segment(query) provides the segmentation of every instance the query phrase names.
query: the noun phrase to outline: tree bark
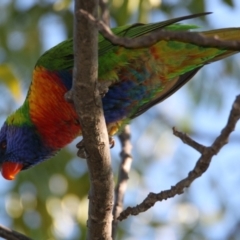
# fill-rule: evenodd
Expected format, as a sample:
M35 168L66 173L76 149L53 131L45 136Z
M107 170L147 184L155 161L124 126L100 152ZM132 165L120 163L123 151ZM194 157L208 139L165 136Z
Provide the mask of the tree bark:
M79 10L82 9L88 12L97 18L98 4L98 0L75 0L74 48L74 75L72 92L72 96L75 108L78 114L80 123L82 130L84 148L86 155L89 171L90 178L89 205L89 211L87 224L88 230L88 234L87 239L111 239L112 208L113 204L113 174L112 174L108 135L106 127L101 98L99 93L97 81L98 77L98 31L95 25L81 14Z

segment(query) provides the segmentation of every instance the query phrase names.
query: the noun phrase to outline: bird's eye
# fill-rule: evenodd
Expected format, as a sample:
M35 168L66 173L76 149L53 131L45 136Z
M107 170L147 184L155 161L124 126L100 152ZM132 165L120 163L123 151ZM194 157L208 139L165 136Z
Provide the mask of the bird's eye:
M6 151L7 143L5 139L4 141L0 142L0 150L4 151L5 149Z

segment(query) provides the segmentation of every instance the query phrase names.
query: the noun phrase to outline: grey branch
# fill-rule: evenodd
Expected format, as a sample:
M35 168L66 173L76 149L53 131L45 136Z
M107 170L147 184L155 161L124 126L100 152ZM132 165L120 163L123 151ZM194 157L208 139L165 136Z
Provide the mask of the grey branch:
M99 0L99 5L101 9L101 17L103 22L108 26L109 26L110 19L110 15L108 7L108 0Z
M203 153L206 148L206 147L198 143L189 137L187 134L177 131L175 127L173 127L173 134L181 139L182 141L190 146L200 153Z
M0 226L0 237L1 237L8 240L33 240L28 237L20 233L10 229L1 225Z
M136 38L120 37L116 36L106 24L102 21L95 18L87 12L81 9L80 13L96 25L103 36L114 44L122 46L128 48L136 48L147 47L151 46L161 40L167 41L172 40L180 41L190 43L200 46L205 47L210 47L225 48L229 50L238 51L240 50L240 41L229 41L219 40L217 36L213 37L207 37L199 33L195 32L170 31L164 30L157 30L153 33Z
M74 60L73 83L73 87L70 94L66 96L69 102L73 101L82 128L83 142L84 148L86 155L90 178L89 207L87 226L88 228L87 239L104 239L109 240L111 239L113 196L114 189L113 184L113 175L111 167L111 162L107 129L103 113L102 102L97 83L98 75L98 30L94 24L79 13L79 9L83 9L88 12L97 17L98 9L98 0L75 0L75 12L74 35Z
M240 95L238 95L235 100L232 107L226 126L223 129L220 134L215 140L211 146L207 147L195 142L189 137L187 135L177 131L175 128L172 132L178 137L186 144L192 147L202 154L201 155L196 164L193 170L191 170L186 178L180 181L174 186L171 187L171 189L163 191L159 193L151 193L145 198L143 202L138 205L134 207L129 207L120 214L117 220L122 220L126 219L130 215L136 215L147 210L153 206L156 202L168 199L173 197L178 194L182 194L185 188L189 187L192 182L197 178L201 176L208 168L211 162L213 156L217 154L224 145L227 144L230 134L234 131L236 124L240 117Z
M130 127L131 126L127 125L119 136L120 142L121 142L122 150L120 154L121 158L121 163L119 167L119 171L118 180L117 184L115 188L115 197L113 213L113 221L112 228L113 230L112 235L113 239L115 239L117 230L118 221L117 219L123 209L123 203L124 197L127 187L128 175L130 171L131 167L132 161L131 151L132 147L130 139L131 136Z

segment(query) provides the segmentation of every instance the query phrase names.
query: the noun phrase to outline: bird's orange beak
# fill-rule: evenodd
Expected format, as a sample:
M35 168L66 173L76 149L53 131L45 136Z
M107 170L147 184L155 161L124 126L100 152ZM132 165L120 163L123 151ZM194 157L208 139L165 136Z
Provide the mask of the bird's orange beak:
M2 168L1 171L3 177L8 180L13 180L18 172L20 172L23 167L23 164L19 163L11 162L4 162L1 167Z

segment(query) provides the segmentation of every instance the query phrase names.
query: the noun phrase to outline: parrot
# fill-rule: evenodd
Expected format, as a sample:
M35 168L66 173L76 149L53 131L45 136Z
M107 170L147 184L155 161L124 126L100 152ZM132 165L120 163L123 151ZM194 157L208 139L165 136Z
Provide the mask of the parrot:
M108 84L108 89L102 97L103 110L107 128L110 137L120 132L122 128L132 120L145 112L153 106L165 100L185 84L205 65L222 59L237 53L238 51L215 47L204 47L185 42L173 40L160 40L150 46L133 49L113 44L99 33L98 42L98 58L99 62L98 73L98 84ZM64 96L72 87L74 60L73 39L69 39L60 43L43 54L37 61L33 71L31 83L26 98L21 107L7 117L0 130L0 167L3 178L13 180L20 171L25 170L52 157L81 134L81 126L76 112L72 104L66 101ZM184 20L196 18L210 13L199 13L155 23L143 24L138 23L131 25L117 27L112 29L113 33L121 37L136 38L154 33L156 31L166 30L171 31L196 31L197 25L178 23ZM235 41L240 40L240 28L225 28L207 31L197 31L206 37L216 37L223 40Z

